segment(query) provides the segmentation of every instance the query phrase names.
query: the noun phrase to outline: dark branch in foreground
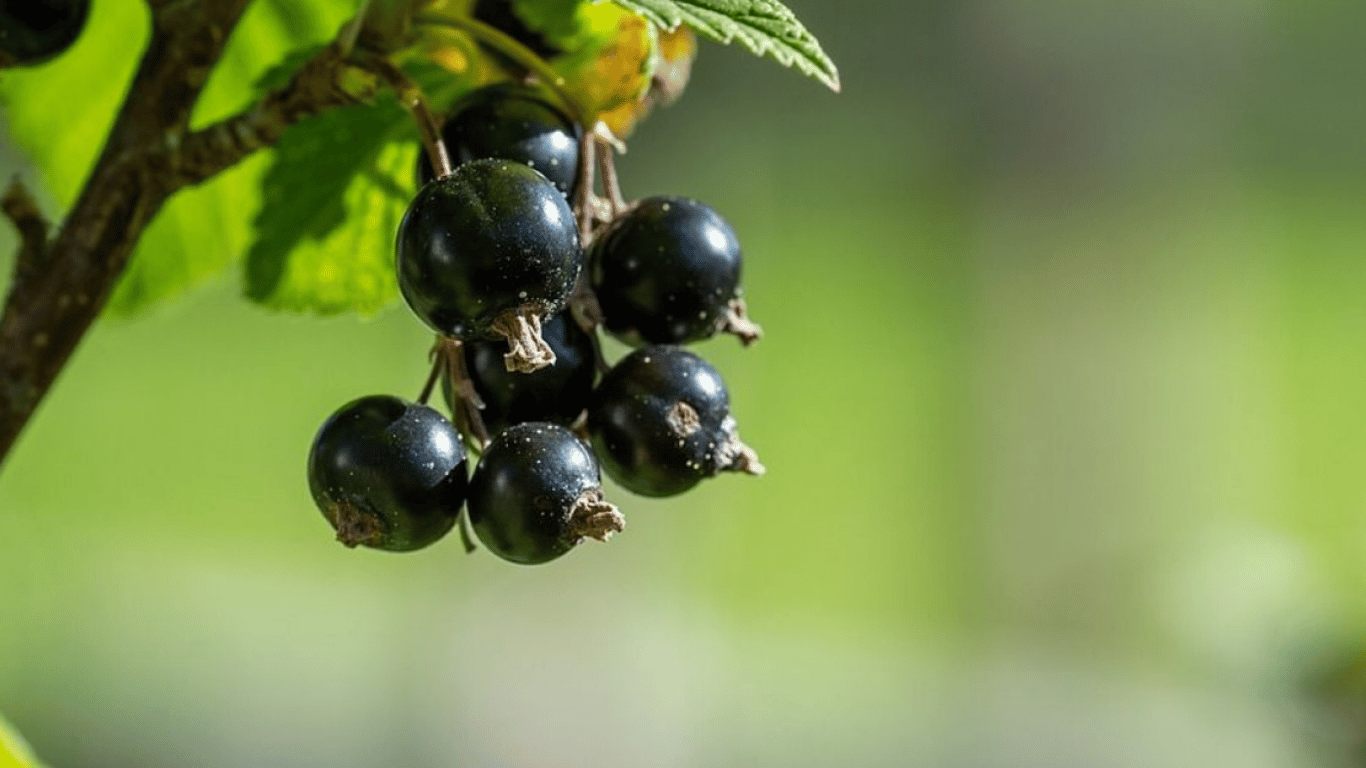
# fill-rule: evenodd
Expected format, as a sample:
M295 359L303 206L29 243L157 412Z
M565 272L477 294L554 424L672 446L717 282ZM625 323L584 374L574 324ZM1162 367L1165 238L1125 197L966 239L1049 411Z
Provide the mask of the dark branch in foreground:
M7 455L104 305L145 227L176 190L206 180L257 150L274 144L288 126L318 112L351 101L335 84L347 57L340 44L326 48L298 69L290 83L241 114L201 130L189 131L189 119L198 97L249 0L147 0L152 11L152 32L146 51L104 147L80 195L54 239L49 242L47 225L21 186L12 187L0 203L21 234L14 279L0 319L0 463Z

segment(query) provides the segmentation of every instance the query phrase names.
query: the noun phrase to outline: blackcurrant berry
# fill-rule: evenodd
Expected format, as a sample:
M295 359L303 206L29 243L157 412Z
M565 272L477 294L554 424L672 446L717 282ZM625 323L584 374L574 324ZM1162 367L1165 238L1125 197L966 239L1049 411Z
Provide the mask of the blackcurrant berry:
M496 436L483 454L470 482L469 521L480 540L493 553L509 561L524 564L540 564L564 555L586 536L603 541L624 528L624 520L615 506L603 501L598 464L592 452L563 426L542 422L531 422L512 426Z
M555 354L555 363L532 373L508 372L503 346L497 342L478 340L464 344L465 363L469 376L485 407L479 412L490 433L496 433L514 424L532 421L548 421L567 426L573 423L587 406L592 393L596 373L594 348L591 337L575 322L570 311L566 310L544 321L541 335ZM449 379L442 379L446 402L454 409L453 394Z
M744 319L744 307L740 299L741 249L733 229L713 209L687 198L659 196L640 200L595 241L590 253L591 284L600 305L607 331L632 344L681 344L707 338L724 329L734 331L747 343L758 337L758 328Z
M699 356L676 346L653 346L634 351L610 370L599 384L589 410L588 425L595 449L609 475L624 488L640 495L658 497L673 496L722 471L739 471L758 475L764 471L754 452L738 440L736 420L730 415L728 390L717 371Z
M390 396L368 396L345 405L323 424L316 436L308 460L309 487L319 509L336 530L338 540L350 547L359 545L391 551L414 551L435 542L451 529L467 493L466 454L460 436L448 420L433 409Z
M502 337L508 340L517 369L531 371L554 362L553 353L540 337L540 321L564 308L580 271L582 257L575 219L564 196L540 173L524 165L506 160L480 159L457 166L453 174L423 187L409 206L397 235L397 267L400 290L415 313L437 332L461 340Z
M1 0L0 5L0 66L14 66L41 63L63 52L79 37L88 16L90 4L89 0Z
M479 89L462 98L453 108L451 117L444 123L441 134L452 164L456 165L480 158L500 158L525 164L541 172L564 194L570 195L577 174L579 132L577 126L550 103L530 89L500 84ZM421 186L432 180L434 175L426 152L419 155L418 177Z

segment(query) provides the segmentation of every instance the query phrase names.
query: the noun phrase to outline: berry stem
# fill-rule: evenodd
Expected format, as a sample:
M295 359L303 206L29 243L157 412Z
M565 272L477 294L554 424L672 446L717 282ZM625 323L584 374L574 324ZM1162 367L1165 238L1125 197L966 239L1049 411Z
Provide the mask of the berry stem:
M581 244L586 248L592 235L594 218L592 204L594 176L593 170L596 139L592 132L581 126L583 131L578 148L578 168L574 198L572 207L578 219L579 236Z
M587 277L581 271L574 291L569 300L572 318L590 338L595 360L595 364L599 372L605 374L611 367L605 358L597 331L603 321L603 314L599 303L589 284Z
M415 15L414 23L449 27L463 31L479 42L496 50L534 74L562 101L572 120L582 126L588 126L583 108L566 92L564 78L557 73L538 55L507 34L474 18L444 14L430 11Z
M473 537L470 530L466 510L462 507L457 517L457 524L463 547L467 554L473 553L477 548Z
M453 396L452 411L453 421L461 434L475 441L482 452L489 442L488 432L479 413L484 404L474 387L465 365L463 343L459 340L438 335L430 355L433 359L433 366L417 402L424 405L428 402L437 382L444 372L451 383Z
M427 404L442 371L445 366L445 346L442 338L439 336L429 355L429 359L433 361L432 369L418 397L416 402L423 405Z
M594 139L602 145L598 148L597 157L597 163L608 205L610 218L614 219L628 207L622 194L618 175L615 168L613 145L595 134ZM600 122L598 127L603 127Z
M434 170L435 178L440 179L450 176L453 172L453 167L443 141L441 140L439 124L419 92L411 102L406 103L418 126L426 152Z
M446 372L451 384L454 398L453 409L458 428L465 434L476 442L481 453L486 449L490 441L490 436L479 412L485 406L474 386L467 369L462 342L449 339L444 352L447 368Z
M385 80L394 91L401 104L408 109L417 127L437 180L451 175L453 167L441 136L440 124L430 109L421 88L398 67L382 56L371 54L357 56L365 68Z

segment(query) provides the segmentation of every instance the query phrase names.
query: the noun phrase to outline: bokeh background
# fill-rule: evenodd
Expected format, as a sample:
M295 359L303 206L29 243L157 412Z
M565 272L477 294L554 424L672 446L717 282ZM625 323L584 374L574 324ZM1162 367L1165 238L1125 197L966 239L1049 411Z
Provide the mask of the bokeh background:
M731 220L746 247L747 296L769 335L748 351L726 338L699 347L727 377L743 434L771 469L764 479L724 477L666 502L613 494L630 521L625 534L538 568L515 567L449 541L408 557L340 548L307 496L303 462L315 427L338 405L366 393L417 394L430 337L402 306L369 321L272 314L244 303L232 272L176 303L98 324L0 474L0 710L53 766L636 768L687 766L1349 766L1366 764L1366 55L1366 5L1344 0L839 2L791 1L843 73L842 95L738 50L704 43L685 99L646 122L619 163L628 196L675 192L706 200ZM29 172L22 151L8 147L1 170Z

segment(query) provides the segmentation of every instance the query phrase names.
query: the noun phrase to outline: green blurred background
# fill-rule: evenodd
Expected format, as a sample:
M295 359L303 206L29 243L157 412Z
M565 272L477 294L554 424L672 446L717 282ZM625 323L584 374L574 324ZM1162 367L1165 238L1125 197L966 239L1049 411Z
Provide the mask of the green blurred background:
M430 336L401 306L370 321L271 314L242 302L235 272L139 317L105 319L90 335L0 475L0 709L52 766L632 768L687 766L1345 766L1366 764L1366 55L1366 6L1351 1L924 2L790 2L842 69L842 95L739 50L704 43L685 99L644 123L619 164L628 197L671 192L703 198L731 220L746 247L747 297L768 336L748 351L727 338L699 347L727 378L743 434L771 470L763 479L724 477L666 502L613 494L630 521L625 534L542 567L518 568L449 541L409 557L342 549L308 499L303 466L311 435L328 412L363 393L417 394ZM9 148L0 171L24 170L23 153Z

